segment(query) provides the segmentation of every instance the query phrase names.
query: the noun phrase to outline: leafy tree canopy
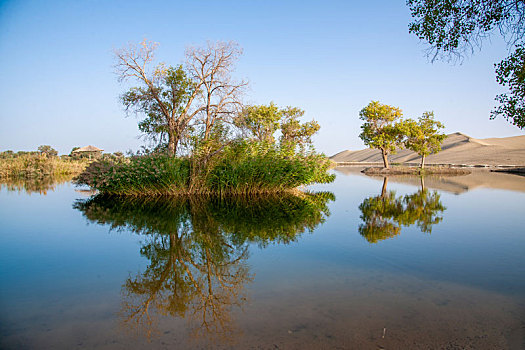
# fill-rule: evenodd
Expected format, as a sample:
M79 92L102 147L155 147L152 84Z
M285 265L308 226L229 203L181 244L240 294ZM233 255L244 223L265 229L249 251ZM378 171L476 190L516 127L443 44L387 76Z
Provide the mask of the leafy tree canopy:
M359 112L360 118L364 122L361 127L362 131L359 137L364 141L365 145L371 148L375 148L381 150L385 168L389 168L388 155L396 153L396 148L401 144L402 138L402 134L396 122L401 118L402 112L400 108L382 104L377 101L372 101Z
M243 127L255 138L260 141L271 143L275 142L274 134L279 128L279 122L282 116L282 111L272 102L268 105L256 105L244 107L238 119L236 119L237 125Z
M305 111L296 107L291 107L279 108L272 102L268 105L262 105L246 106L236 120L236 125L247 130L252 137L259 141L270 144L275 142L275 133L280 130L281 134L280 139L280 146L289 153L292 154L298 149L303 154L312 144L312 137L320 130L320 125L314 120L307 122L301 123L300 118L304 117Z
M501 104L491 114L492 119L500 115L522 130L525 126L525 51L523 45L523 39L525 35L525 1L521 0L407 0L414 21L409 24L409 31L430 44L429 55L434 59L446 59L453 60L459 58L466 52L473 52L475 48L481 48L482 42L497 29L514 52L496 66L496 74L498 83L508 88L508 93L497 95L496 100Z
M433 153L438 153L441 149L441 145L446 136L447 135L439 133L440 129L445 128L441 122L434 120L434 112L424 112L417 122L412 119L408 119L399 124L400 129L405 136L404 146L420 155L422 158L421 166L423 169L425 157Z
M498 116L502 116L514 125L521 129L525 129L525 48L522 44L516 47L516 51L503 61L496 65L497 82L504 86L507 86L510 92L507 94L500 94L495 98L500 104L491 114L492 119Z
M293 107L287 107L281 111L283 115L281 122L281 145L288 148L293 151L298 146L302 153L305 151L307 146L313 147L312 144L312 137L320 130L320 125L314 120L308 122L302 123L298 120L304 115L304 110Z

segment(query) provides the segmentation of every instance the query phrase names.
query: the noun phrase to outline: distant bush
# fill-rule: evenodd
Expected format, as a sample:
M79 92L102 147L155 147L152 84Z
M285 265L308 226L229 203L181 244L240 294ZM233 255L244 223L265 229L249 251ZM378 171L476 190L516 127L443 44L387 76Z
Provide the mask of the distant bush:
M42 154L47 156L48 157L54 157L58 155L58 152L53 148L49 145L42 145L38 147L38 151Z

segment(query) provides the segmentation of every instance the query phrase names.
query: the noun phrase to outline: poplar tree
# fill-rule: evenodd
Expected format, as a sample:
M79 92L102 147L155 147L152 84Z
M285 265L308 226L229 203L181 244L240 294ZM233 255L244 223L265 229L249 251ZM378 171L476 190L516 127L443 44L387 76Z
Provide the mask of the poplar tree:
M402 112L400 108L382 104L377 101L372 101L359 112L360 118L364 123L361 127L362 131L359 136L364 142L366 146L381 150L384 166L385 168L389 168L388 155L396 153L396 148L402 144L403 135L397 122L402 117Z
M422 116L418 118L417 122L412 119L408 119L400 123L399 126L401 131L405 137L404 146L421 156L421 169L424 169L425 157L433 153L438 153L441 149L441 145L446 137L446 135L439 132L444 127L441 122L434 120L434 112L424 112Z
M428 53L432 60L442 59L455 61L477 49L481 50L483 42L498 32L508 45L509 56L495 65L496 81L505 88L506 92L495 96L500 105L491 112L491 119L501 116L522 130L525 126L525 0L406 0L414 20L409 24L409 31L429 43Z

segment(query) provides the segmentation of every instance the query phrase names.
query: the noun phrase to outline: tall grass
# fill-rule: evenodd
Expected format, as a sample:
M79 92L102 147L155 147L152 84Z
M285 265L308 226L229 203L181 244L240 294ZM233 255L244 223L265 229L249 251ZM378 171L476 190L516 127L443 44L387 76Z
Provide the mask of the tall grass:
M216 195L270 193L287 191L303 185L315 183L325 183L333 181L334 176L327 173L330 163L323 155L316 154L300 155L291 155L274 146L262 146L257 144L239 143L225 148L221 154L211 159L204 158L178 158L161 155L142 156L120 161L101 160L93 163L75 180L77 184L87 185L103 193L121 195L170 195L193 194L211 194Z
M182 158L176 158L157 155L136 157L130 159L125 159L120 161L102 160L91 163L74 181L78 184L86 185L103 193L114 194L139 195L139 194L158 195L166 193L174 193L185 192L189 184L189 160Z
M43 154L26 154L15 157L8 157L0 158L0 179L11 179L24 178L29 179L40 178L48 176L53 176L76 175L81 173L86 167L89 162L88 160L76 160L68 158L50 157Z

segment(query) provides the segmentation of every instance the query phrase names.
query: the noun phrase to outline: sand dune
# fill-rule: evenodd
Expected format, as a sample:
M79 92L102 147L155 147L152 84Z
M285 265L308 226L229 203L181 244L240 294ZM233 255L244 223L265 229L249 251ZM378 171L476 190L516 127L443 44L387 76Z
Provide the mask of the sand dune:
M457 133L449 134L443 143L441 152L429 156L425 159L427 164L480 165L488 166L509 165L516 165L521 166L525 165L525 135L505 138L498 138L476 139L462 133L458 132ZM371 149L363 149L365 150L353 151L347 150L336 154L330 158L334 161L340 163L382 163L382 158L379 150ZM389 160L394 163L420 163L420 157L414 152L405 149L401 149L395 154L389 156Z

